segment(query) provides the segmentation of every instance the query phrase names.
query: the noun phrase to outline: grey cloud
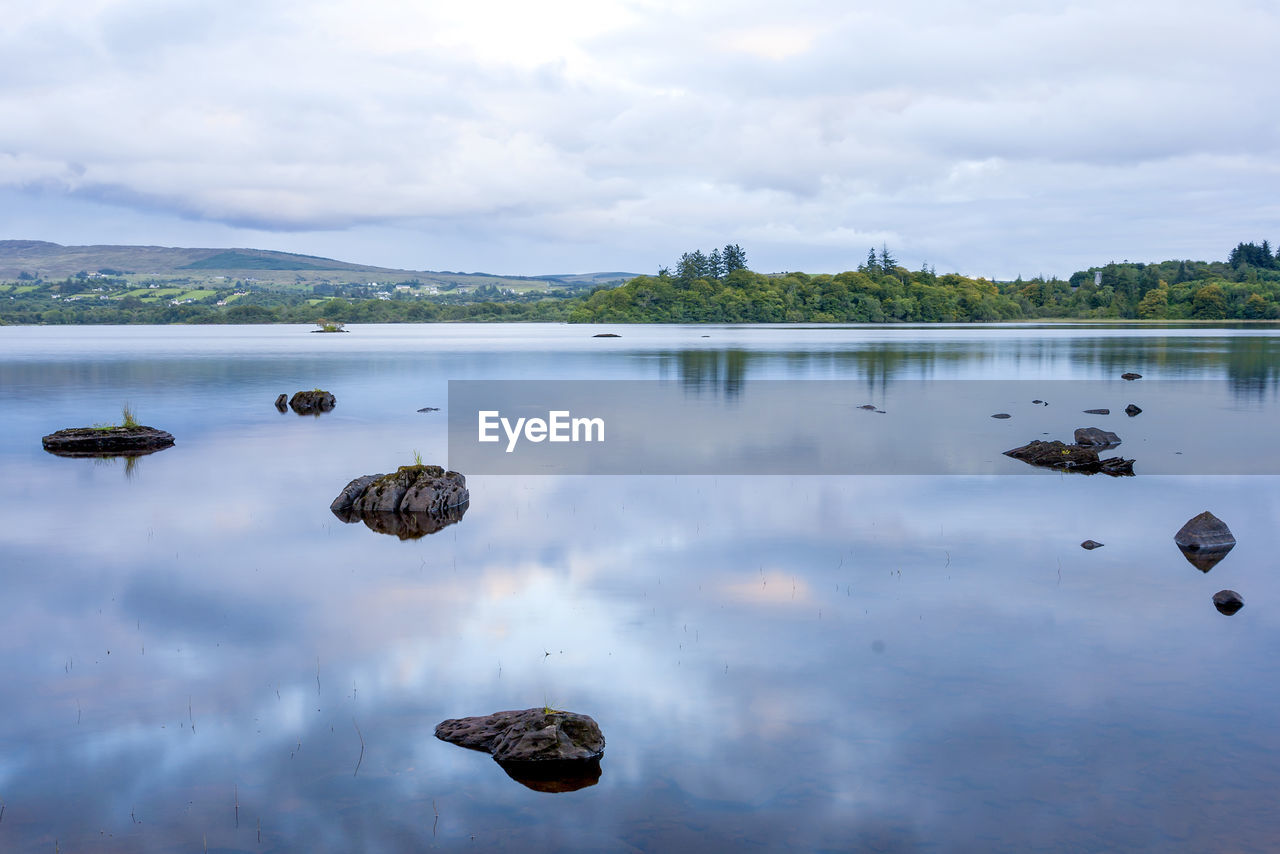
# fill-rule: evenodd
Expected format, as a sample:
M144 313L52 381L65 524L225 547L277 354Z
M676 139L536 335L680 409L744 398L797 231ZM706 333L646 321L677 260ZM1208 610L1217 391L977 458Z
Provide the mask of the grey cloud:
M1280 177L1265 166L1280 142L1270 103L1279 19L1271 9L1242 1L1213 11L1156 4L907 3L849 8L817 0L794 5L720 2L682 11L643 3L625 4L630 21L581 40L559 56L537 44L496 59L483 30L457 36L448 11L373 7L366 12L384 38L372 37L354 6L276 2L241 11L211 4L122 3L74 16L57 4L16 17L0 41L4 64L0 109L21 119L0 129L0 186L206 224L208 229L295 235L295 247L330 252L333 232L378 228L351 242L378 254L354 259L384 264L401 229L449 227L476 235L413 266L483 268L500 256L510 269L531 272L528 241L551 241L578 260L569 266L651 269L693 239L715 242L754 233L753 260L769 269L855 264L866 236L891 237L901 254L1013 274L1030 265L1065 274L1115 242L1132 258L1164 250L1170 234L1211 245L1216 257L1234 240L1252 238L1266 220L1232 199L1280 190ZM1225 214L1210 224L1190 210L1175 218L1166 205L1171 189L1193 187ZM1118 207L1149 211L1146 222L1104 223L1095 213ZM1011 230L1026 235L1016 251L999 246ZM93 221L84 222L80 242L98 242ZM1081 243L1079 252L1064 252L1063 228Z

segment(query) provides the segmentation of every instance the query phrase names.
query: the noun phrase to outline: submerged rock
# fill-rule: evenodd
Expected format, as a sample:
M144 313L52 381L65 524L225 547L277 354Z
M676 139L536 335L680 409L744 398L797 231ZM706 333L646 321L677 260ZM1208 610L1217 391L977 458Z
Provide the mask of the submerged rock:
M332 393L318 389L308 391L298 391L289 401L289 406L298 414L311 414L330 411L336 404L336 398Z
M1111 411L1107 408L1100 408L1098 409L1089 409L1082 411L1086 414L1109 415Z
M857 407L858 409L872 411L878 410L876 406L871 404L865 404Z
M140 456L158 451L173 445L175 440L170 433L152 427L139 425L131 427L116 426L104 427L67 428L42 437L42 444L45 450L56 455L68 457L95 457L119 455L130 456Z
M1077 445L1109 448L1121 444L1121 439L1113 432L1094 427L1076 428L1074 432L1074 440Z
M424 407L417 410L418 413L426 413L439 411L439 407Z
M463 475L437 466L416 465L400 467L395 473L361 476L349 482L331 504L331 512L345 523L362 521L372 530L397 536L402 539L415 539L437 531L460 520L468 508L469 496Z
M1141 413L1143 411L1135 404L1131 403L1126 406L1125 411L1129 417L1133 417Z
M590 716L539 707L524 710L494 712L489 715L445 720L436 727L435 734L439 739L471 749L487 751L499 762L583 761L601 758L606 742L597 723Z
M621 336L615 333L598 333L592 336L594 338L620 338Z
M1034 440L1029 444L1004 452L1004 454L1036 466L1088 474L1102 473L1114 476L1132 476L1134 460L1127 460L1117 457L1100 459L1096 448L1079 445L1070 445L1057 441Z
M1223 614L1229 616L1233 615L1241 609L1244 605L1242 597L1235 590L1224 589L1213 595L1213 602L1216 609Z
M1093 550L1104 546L1105 544L1095 541L1091 539L1087 539L1080 544L1082 548L1089 550Z
M1133 380L1140 379L1143 375L1133 372L1127 372L1123 374L1122 373L1121 378L1127 380Z
M995 419L1009 419L1013 416L1007 413L997 413L990 416Z

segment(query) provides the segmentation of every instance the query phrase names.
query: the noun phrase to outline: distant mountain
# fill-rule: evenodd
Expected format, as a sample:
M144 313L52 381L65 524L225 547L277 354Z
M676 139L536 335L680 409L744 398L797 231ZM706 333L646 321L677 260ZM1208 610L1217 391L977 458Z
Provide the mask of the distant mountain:
M622 272L529 276L505 276L483 273L456 273L449 271L416 271L356 264L322 257L269 250L241 248L195 248L119 245L65 246L51 242L28 240L0 240L0 280L13 280L24 274L48 280L62 279L82 271L90 273L178 276L306 280L340 280L358 273L361 280L396 281L415 279L443 284L477 286L488 283L535 282L581 288L598 284L615 283L633 278L635 274Z

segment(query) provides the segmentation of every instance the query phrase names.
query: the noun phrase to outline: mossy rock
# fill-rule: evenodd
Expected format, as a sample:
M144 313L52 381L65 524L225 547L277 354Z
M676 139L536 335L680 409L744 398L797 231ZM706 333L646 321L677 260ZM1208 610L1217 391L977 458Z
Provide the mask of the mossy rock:
M152 453L174 445L174 437L168 432L147 426L138 425L129 427L119 426L67 428L42 437L42 445L46 451L60 456L77 457L97 457L118 455L135 456Z
M390 474L368 475L353 479L331 503L331 511L345 522L363 521L371 530L395 535L403 539L419 538L461 520L470 502L464 475L433 465L403 466Z

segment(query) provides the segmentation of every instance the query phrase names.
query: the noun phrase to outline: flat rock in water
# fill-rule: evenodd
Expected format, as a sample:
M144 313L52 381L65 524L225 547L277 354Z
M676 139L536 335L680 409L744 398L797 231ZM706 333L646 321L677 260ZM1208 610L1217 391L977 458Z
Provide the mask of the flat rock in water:
M446 471L440 466L417 465L401 467L394 473L358 477L349 482L331 504L331 512L345 523L363 521L371 530L395 535L402 539L415 539L437 531L460 520L465 513L469 503L469 492L466 488L464 476L457 472Z
M606 743L598 725L590 716L540 707L523 710L497 712L489 715L445 720L436 727L435 734L439 739L471 749L487 751L500 763L585 762L600 760Z
M417 410L417 412L422 413L426 413L440 411L438 407L424 407Z
M169 433L152 427L139 425L131 427L105 427L67 428L42 437L42 444L45 450L60 456L77 457L92 457L116 455L137 456L148 454L172 446L175 438Z
M1127 380L1133 380L1140 379L1143 375L1133 372L1127 372L1123 374L1122 373L1121 378Z
M1098 409L1089 409L1082 411L1086 414L1109 415L1111 411L1107 408L1102 408Z
M1096 448L1078 445L1068 445L1059 441L1035 440L1028 444L1003 453L1032 465L1087 474L1102 473L1114 476L1132 476L1133 460L1127 460L1117 457L1100 459Z
M1093 550L1104 546L1105 544L1095 541L1091 539L1087 539L1080 544L1081 547L1087 550Z
M857 407L858 409L872 411L878 410L876 406L871 404L865 404Z
M991 415L991 418L996 419L1009 419L1013 416L1007 413L999 413Z
M1109 448L1121 444L1121 440L1116 433L1093 427L1076 428L1074 432L1074 442L1078 445Z
M1125 411L1129 417L1133 417L1141 413L1142 409L1132 403L1126 406Z
M592 336L594 338L620 338L621 336L615 333L598 333Z
M332 410L336 404L336 398L332 393L318 389L307 391L298 391L289 401L289 405L297 414L316 414Z
M1240 610L1244 605L1242 597L1235 590L1224 589L1213 595L1213 602L1217 610L1225 615L1231 616Z

